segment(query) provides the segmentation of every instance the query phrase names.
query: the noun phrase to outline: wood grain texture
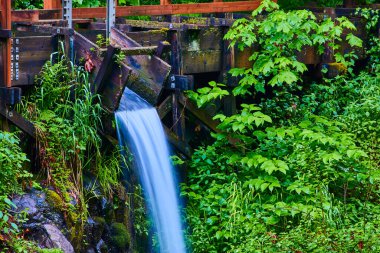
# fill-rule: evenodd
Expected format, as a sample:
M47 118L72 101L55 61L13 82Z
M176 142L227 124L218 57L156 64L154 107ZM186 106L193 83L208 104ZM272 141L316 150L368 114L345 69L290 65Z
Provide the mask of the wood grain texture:
M134 16L145 15L149 16L158 15L192 14L213 13L220 13L235 12L250 11L254 10L259 6L261 1L257 0L249 1L225 2L198 3L188 4L170 4L167 0L163 0L169 4L157 5L127 6L116 6L116 17ZM63 11L59 8L54 9L36 10L30 10L12 11L12 21L37 21L40 19L60 19ZM92 8L73 8L73 18L76 19L99 18L106 18L106 7L94 7ZM47 8L50 8L48 4Z
M138 55L134 56L127 56L123 62L132 69L131 76L128 82L127 86L144 98L149 102L154 105L156 104L163 88L164 83L165 83L171 69L170 65L165 62L156 56ZM124 48L132 48L141 47L141 45L127 36L117 29L113 28L111 31L111 44Z

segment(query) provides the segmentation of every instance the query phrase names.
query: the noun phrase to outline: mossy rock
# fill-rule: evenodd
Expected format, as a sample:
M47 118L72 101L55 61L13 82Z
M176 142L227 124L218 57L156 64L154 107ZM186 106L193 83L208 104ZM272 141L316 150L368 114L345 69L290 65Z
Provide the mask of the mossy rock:
M130 244L130 236L128 230L124 224L115 222L111 224L111 242L113 246L119 250L124 250L128 248Z
M60 196L59 195L59 194L52 190L47 190L46 195L46 199L50 206L57 211L63 211L64 209L64 202Z
M102 217L94 217L93 219L95 223L94 229L93 230L91 234L94 239L94 241L98 242L101 238L105 229L106 225L107 225L105 219Z

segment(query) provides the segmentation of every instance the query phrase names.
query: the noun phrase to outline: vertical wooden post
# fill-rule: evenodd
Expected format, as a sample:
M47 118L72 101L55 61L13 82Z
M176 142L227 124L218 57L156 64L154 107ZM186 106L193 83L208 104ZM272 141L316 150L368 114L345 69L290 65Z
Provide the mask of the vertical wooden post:
M171 4L171 0L160 0L160 5L167 5Z
M2 86L9 87L7 88L11 87L11 38L6 38L4 41L2 49L3 63L3 68L4 78ZM2 29L9 30L11 30L11 0L1 0L1 21Z
M227 85L231 91L234 86L237 81L235 77L234 79L229 73L230 69L235 67L235 48L229 48L230 42L227 40L222 40L222 51L223 49L222 56L222 69L220 73L219 80L222 83ZM236 97L231 94L224 98L223 102L224 112L227 116L231 116L236 114L237 110L236 105ZM226 26L221 28L223 33L223 35L227 33L230 28Z
M180 99L181 92L179 89L175 89L172 95L172 103L173 125L172 129L181 141L185 141L185 125L184 108L181 110L179 99ZM171 44L171 57L170 61L172 68L171 74L178 75L183 75L181 55L180 38L180 30L175 31L170 31L169 34L170 37L169 40Z
M61 9L62 7L62 0L44 0L43 7L45 10L52 9Z
M10 88L11 86L11 48L12 46L11 42L11 38L5 38L2 44L3 72L3 79L0 84L1 87ZM4 30L11 30L11 0L1 0L1 28ZM1 125L0 126L4 131L9 131L9 127L8 122L6 118L2 119L4 120L0 120ZM1 104L0 107L6 108L6 111L8 111L8 107L6 104L5 98L3 101L0 101Z

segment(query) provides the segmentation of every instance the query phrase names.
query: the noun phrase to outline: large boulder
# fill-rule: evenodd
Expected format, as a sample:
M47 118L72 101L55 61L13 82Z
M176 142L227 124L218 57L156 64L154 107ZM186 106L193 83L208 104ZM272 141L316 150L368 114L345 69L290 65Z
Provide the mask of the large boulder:
M52 195L53 190L48 190L47 193L33 189L26 194L14 196L12 200L17 207L15 211L20 212L25 211L27 214L28 221L23 224L23 228L27 229L26 238L34 241L42 248L46 248L50 249L54 248L58 248L62 250L66 253L74 253L73 247L64 234L68 234L63 214L57 205L52 205L50 195Z

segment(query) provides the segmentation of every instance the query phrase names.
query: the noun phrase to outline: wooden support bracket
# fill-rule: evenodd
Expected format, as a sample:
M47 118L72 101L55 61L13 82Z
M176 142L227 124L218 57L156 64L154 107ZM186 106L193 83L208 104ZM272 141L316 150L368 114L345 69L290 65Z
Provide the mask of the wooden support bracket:
M35 130L34 124L24 118L19 114L15 111L9 109L9 107L4 105L4 103L0 103L0 114L4 117L10 122L32 137L35 138L36 131Z

